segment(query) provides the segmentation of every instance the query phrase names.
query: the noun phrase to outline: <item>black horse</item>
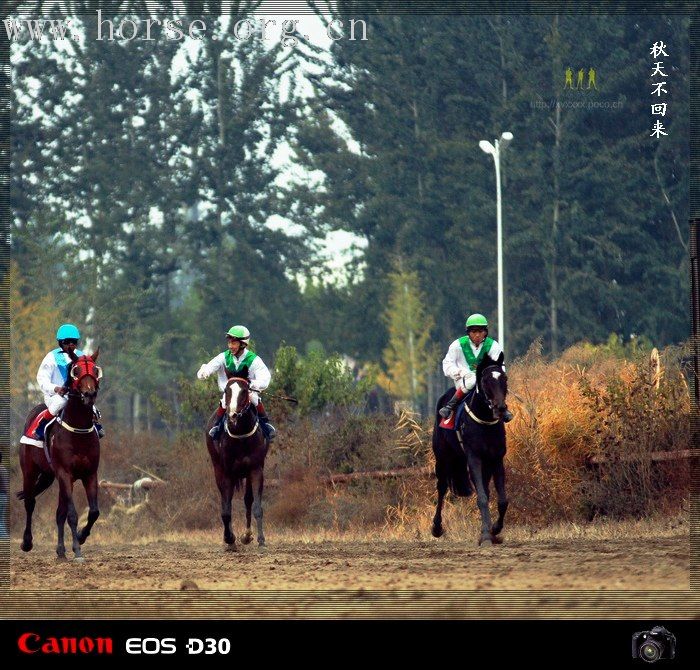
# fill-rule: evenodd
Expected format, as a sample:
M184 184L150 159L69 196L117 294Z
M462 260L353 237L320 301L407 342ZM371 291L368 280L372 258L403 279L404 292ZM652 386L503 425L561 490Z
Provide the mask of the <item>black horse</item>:
M246 511L246 531L240 540L246 545L252 540L251 521L251 510L257 522L257 538L259 546L264 546L262 497L264 480L263 468L269 444L264 436L255 406L251 402L249 384L246 379L233 377L228 380L225 390L226 416L224 428L218 441L214 441L207 432L214 424L217 418L214 413L207 424L206 443L214 469L216 482L221 496L221 516L224 527L224 541L232 551L236 551L235 538L231 526L232 495L239 488L244 478L246 482L244 500Z
M442 509L444 498L448 488L457 496L465 497L471 494L470 477L477 494L477 503L480 511L482 524L479 544L489 544L503 542L497 535L502 531L504 518L508 505L505 489L505 473L503 461L506 451L506 440L503 416L506 410L507 380L503 367L485 359L476 370L477 381L474 390L468 394L457 430L450 430L438 427L441 417L437 413L453 395L453 390L448 391L438 400L432 445L435 454L438 500L432 527L432 536L439 537L443 534ZM489 485L492 478L498 495L498 520L492 526L489 508Z

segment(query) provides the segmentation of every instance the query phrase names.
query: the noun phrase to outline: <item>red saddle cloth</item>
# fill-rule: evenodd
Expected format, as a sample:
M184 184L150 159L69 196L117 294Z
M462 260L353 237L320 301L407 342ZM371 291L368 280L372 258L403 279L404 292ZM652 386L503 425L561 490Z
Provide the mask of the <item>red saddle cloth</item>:
M440 422L438 427L453 430L455 430L455 421L457 413L456 411L451 414L449 418L446 419L442 418Z

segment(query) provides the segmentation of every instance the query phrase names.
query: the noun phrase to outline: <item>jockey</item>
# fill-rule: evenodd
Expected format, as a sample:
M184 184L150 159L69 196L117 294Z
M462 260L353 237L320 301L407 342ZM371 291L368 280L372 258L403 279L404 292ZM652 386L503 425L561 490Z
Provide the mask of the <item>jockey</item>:
M56 338L59 346L48 353L41 362L36 378L39 386L44 395L44 401L47 408L37 415L27 430L26 434L20 441L26 438L35 441L43 441L46 425L64 408L68 401L66 395L69 389L68 368L72 360L69 353L73 353L78 356L84 355L82 351L76 349L81 336L77 327L72 324L63 324L57 329ZM104 437L104 431L102 426L99 422L100 415L98 410L94 407L95 417L95 426L100 438ZM25 442L31 444L35 442Z
M259 393L267 388L271 379L271 375L267 367L259 356L247 348L249 343L250 333L246 327L238 325L229 329L226 334L228 350L219 354L207 363L202 365L197 373L198 379L204 379L215 373L218 374L218 383L220 390L224 392L228 378L232 376L243 378L249 380L250 395L251 401L256 408L261 426L268 440L272 441L276 434L276 430L270 422L260 398ZM225 411L225 396L222 397L216 412L217 421L208 434L216 441L223 426Z
M455 384L456 390L453 396L444 407L439 410L439 414L445 419L449 419L459 403L476 384L476 369L486 355L504 368L504 353L498 342L488 336L488 322L483 315L477 313L469 316L466 322L467 335L457 339L450 346L442 364L445 376L452 378ZM512 421L513 415L507 408L502 421L507 422Z

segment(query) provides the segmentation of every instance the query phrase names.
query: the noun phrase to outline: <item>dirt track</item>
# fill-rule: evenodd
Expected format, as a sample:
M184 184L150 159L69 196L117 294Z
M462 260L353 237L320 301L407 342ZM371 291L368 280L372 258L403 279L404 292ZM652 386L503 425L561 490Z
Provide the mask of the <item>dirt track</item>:
M690 547L687 532L651 538L594 539L585 537L560 539L509 539L501 546L478 548L474 541L449 538L412 540L404 539L293 539L290 533L281 538L269 532L267 548L260 550L254 542L233 553L224 550L218 530L144 541L111 543L97 530L84 547L84 563L56 561L53 537L36 538L34 551L26 554L19 550L19 542L13 538L11 553L11 589L76 590L307 590L340 589L389 590L644 590L689 590Z

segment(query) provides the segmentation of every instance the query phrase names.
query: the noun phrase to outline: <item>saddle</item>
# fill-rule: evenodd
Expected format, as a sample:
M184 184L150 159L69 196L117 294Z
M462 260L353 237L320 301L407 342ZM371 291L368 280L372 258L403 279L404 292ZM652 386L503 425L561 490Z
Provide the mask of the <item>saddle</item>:
M442 418L438 426L442 428L455 431L460 424L463 415L466 402L470 402L475 390L471 389L459 403L455 412L447 419Z

